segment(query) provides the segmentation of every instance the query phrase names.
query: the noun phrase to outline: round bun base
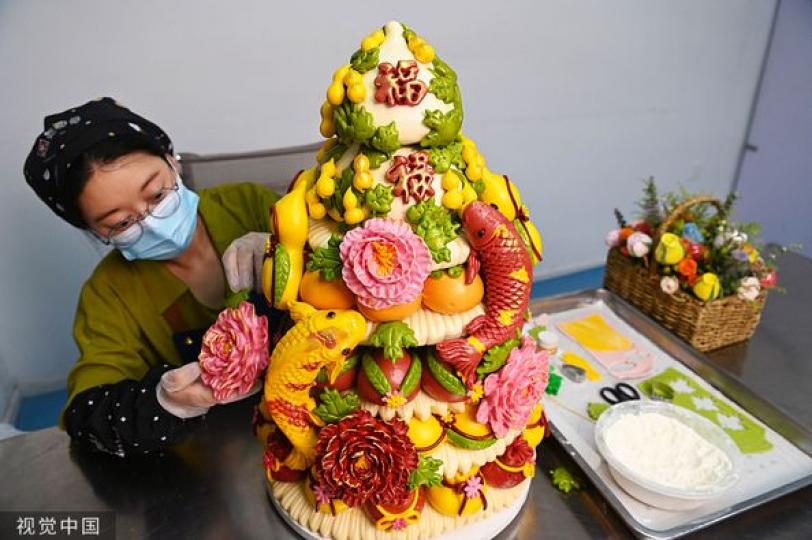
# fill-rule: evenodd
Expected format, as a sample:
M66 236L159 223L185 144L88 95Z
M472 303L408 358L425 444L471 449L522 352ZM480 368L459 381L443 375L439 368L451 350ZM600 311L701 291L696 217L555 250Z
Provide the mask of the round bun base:
M523 483L524 488L515 501L498 512L491 515L484 519L470 522L457 529L443 533L439 535L430 537L430 540L489 540L493 538L506 528L521 511L528 495L531 482ZM291 517L274 496L270 485L266 482L266 490L269 498L276 511L289 526L301 537L307 540L332 540L315 533L304 527ZM366 540L362 538L357 540Z

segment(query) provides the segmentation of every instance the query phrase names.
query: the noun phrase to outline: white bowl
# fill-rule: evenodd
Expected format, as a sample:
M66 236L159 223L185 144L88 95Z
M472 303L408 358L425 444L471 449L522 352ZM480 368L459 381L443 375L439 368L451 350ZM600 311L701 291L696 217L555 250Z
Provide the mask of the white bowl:
M634 400L613 405L601 415L595 428L595 439L598 450L606 461L613 477L622 488L635 498L645 503L662 509L679 511L692 509L732 488L739 479L739 452L732 440L723 430L709 420L684 408L662 402ZM658 413L676 419L718 448L730 459L732 466L728 474L716 483L699 489L684 489L659 483L639 474L625 466L610 450L605 439L606 432L619 418L629 415L638 415L644 413Z

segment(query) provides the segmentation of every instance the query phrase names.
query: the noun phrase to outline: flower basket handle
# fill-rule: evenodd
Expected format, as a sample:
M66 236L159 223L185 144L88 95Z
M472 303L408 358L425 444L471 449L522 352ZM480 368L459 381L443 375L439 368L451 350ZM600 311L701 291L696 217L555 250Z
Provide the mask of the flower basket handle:
M703 204L710 204L714 206L719 214L723 215L725 212L724 206L720 200L715 197L708 195L698 195L687 199L672 209L670 213L660 225L656 231L653 239L652 246L656 247L662 235L666 233L673 223L682 217L692 207ZM649 266L649 272L652 276L657 274L656 261L654 255L654 250L653 248L650 255L651 263Z

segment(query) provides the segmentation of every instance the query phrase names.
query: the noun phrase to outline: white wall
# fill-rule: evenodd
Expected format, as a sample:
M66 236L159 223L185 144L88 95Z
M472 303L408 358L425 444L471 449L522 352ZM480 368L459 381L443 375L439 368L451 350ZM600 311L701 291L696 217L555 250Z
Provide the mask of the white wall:
M8 1L0 3L0 175L0 299L0 359L22 389L62 381L75 355L69 331L78 290L98 257L82 236L57 220L23 183L21 164L45 115L103 94L112 95L166 128L180 150L203 152L247 150L307 143L317 139L318 109L333 69L346 61L363 36L392 17L405 21L427 37L459 74L466 113L465 133L476 140L494 170L507 173L519 185L545 237L546 258L541 275L600 264L605 253L601 242L615 205L631 210L643 177L654 174L667 186L686 181L690 187L723 194L731 183L770 22L772 0L662 0L479 2L414 1L409 3L357 2L361 7L351 13L348 2L212 2Z
M762 223L764 240L786 245L800 243L804 254L812 258L812 135L812 17L812 3L808 0L782 0L778 13L775 29L749 140L759 150L747 153L737 187L740 197L736 219Z

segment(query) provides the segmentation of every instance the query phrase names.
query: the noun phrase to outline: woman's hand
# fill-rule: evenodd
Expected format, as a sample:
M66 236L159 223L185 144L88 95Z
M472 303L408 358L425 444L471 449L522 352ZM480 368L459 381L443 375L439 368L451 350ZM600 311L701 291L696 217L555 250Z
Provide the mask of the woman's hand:
M161 406L169 412L181 418L188 418L205 414L213 405L229 403L243 399L256 393L260 388L260 380L247 392L219 402L214 398L212 390L201 381L200 374L200 368L198 362L192 362L181 367L168 371L162 376L157 389L157 399Z
M235 292L247 289L253 289L259 292L262 284L261 280L263 260L267 240L270 235L266 233L250 232L232 242L223 254L222 261L227 281L231 290Z

